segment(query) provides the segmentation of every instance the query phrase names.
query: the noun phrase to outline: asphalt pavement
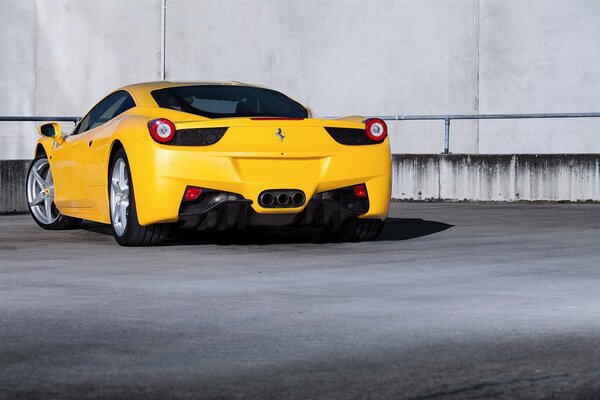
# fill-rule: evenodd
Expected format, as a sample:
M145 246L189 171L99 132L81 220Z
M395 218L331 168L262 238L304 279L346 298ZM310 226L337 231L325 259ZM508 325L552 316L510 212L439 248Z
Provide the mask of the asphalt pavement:
M73 231L44 231L27 215L0 216L0 399L8 399L474 399L600 399L600 204L455 204L393 203L389 221L377 242L330 244L319 229L268 230L233 233L180 235L165 246L154 248L119 248L106 226L88 223Z

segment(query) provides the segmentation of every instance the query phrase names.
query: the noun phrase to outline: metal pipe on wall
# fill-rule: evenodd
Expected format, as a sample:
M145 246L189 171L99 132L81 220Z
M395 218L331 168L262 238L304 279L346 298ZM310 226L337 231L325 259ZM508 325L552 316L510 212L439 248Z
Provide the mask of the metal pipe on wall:
M449 154L450 130L450 126L451 120L480 120L485 119L489 120L494 119L543 119L584 118L600 118L600 112L588 112L586 113L540 113L518 114L467 114L445 115L393 115L369 116L372 118L377 118L385 120L401 121L412 120L444 120L444 145L443 154ZM0 116L0 121L72 121L76 123L80 117L61 117L39 116ZM164 65L161 72L164 81ZM334 119L340 117L325 117L323 118ZM161 58L164 62L164 51ZM165 4L167 0L162 0Z
M160 64L161 62L160 71L160 79L165 81L166 77L166 61L165 57L166 47L166 6L167 8L166 0L161 0L161 57Z
M467 114L445 115L391 115L369 116L372 118L377 118L385 120L399 121L414 120L428 121L433 120L444 120L445 124L444 145L443 154L449 154L450 128L450 124L451 120L473 120L512 119L543 119L582 118L600 118L600 112L588 112L584 113L536 113L514 114ZM329 118L336 118L334 117L326 117Z

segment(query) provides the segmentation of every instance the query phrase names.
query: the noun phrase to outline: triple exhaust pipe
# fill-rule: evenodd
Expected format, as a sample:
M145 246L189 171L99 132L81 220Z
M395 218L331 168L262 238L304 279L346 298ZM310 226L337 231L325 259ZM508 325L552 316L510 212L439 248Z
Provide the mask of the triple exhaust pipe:
M258 201L260 206L266 208L293 208L302 206L305 202L306 198L303 192L299 190L268 190L262 192L259 196Z

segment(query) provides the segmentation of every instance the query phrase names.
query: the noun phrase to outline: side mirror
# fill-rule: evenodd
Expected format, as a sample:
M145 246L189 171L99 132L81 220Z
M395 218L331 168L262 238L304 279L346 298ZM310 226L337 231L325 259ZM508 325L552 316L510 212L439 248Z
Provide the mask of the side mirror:
M59 144L64 143L64 138L62 137L62 133L61 128L59 123L54 122L45 124L38 127L38 131L40 135L51 138Z
M313 114L311 109L310 108L305 106L305 108L307 111L308 118L313 118Z

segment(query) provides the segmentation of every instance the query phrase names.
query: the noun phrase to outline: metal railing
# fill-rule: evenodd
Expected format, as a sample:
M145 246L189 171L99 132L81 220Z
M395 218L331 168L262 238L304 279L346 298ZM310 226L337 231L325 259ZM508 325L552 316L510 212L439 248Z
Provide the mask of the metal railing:
M77 123L80 119L80 117L64 117L42 116L0 116L0 121L7 122L43 122L50 121L55 122L53 121L60 122L70 122Z
M481 120L504 119L552 119L575 118L600 118L600 112L589 112L587 113L541 113L519 114L461 114L439 115L395 115L369 116L372 118L378 118L389 121L402 121L417 120L424 121L443 120L445 126L444 147L443 154L449 154L450 132L450 120ZM81 117L63 117L41 116L0 116L0 121L17 122L36 122L49 121L70 122L77 123ZM336 117L327 117L331 119Z
M467 114L445 115L409 115L375 116L370 116L373 118L379 118L385 120L403 121L410 120L444 120L445 126L444 154L449 154L450 128L450 120L466 120L499 119L551 119L574 118L600 118L600 112L590 112L588 113L552 113L518 114Z

